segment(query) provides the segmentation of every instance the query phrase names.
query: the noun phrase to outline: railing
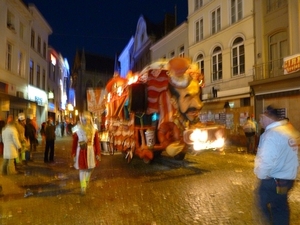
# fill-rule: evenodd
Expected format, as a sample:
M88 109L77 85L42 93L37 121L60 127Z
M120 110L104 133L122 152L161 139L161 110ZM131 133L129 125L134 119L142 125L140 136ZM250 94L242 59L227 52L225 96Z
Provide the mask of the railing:
M284 59L280 59L276 60L270 61L267 63L257 64L253 66L254 74L254 80L262 80L280 76L284 75L283 60Z

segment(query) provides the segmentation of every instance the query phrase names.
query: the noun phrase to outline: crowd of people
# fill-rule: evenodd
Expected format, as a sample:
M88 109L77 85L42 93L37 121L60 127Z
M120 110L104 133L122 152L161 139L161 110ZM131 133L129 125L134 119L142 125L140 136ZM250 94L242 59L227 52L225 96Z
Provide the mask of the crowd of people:
M40 134L42 138L42 147L44 147L44 163L54 163L55 143L56 137L62 137L66 134L73 134L73 146L71 151L71 155L74 159L74 168L79 169L79 177L81 190L81 194L85 195L94 166L95 168L99 163L101 156L100 139L99 141L98 133L93 124L91 114L88 112L84 112L79 123L75 126L66 126L64 122L58 123L59 122L54 123L53 117L49 116L48 120L42 123L39 129L35 119L25 118L25 113L19 113L16 121L10 114L8 117L6 122L2 120L0 123L0 154L3 155L3 160L1 170L2 175L17 175L19 170L26 166L28 161L32 161L32 153L36 151L38 143L38 135ZM0 195L1 197L2 187L0 183Z
M271 104L260 116L260 125L264 132L260 134L254 165L254 173L257 177L259 181L256 194L257 207L261 212L261 217L265 224L282 225L288 225L290 216L288 201L288 194L292 187L297 176L299 165L298 151L300 144L300 132L296 130L287 118L282 118L279 112ZM98 166L101 159L101 151L100 142L97 131L92 122L91 114L88 112L83 112L79 123L73 127L73 141L70 153L74 160L74 168L79 171L79 177L81 194L85 196L93 169ZM3 143L3 154L2 175L16 174L15 164L19 163L23 161L30 160L31 155L26 153L29 148L29 153L36 150L36 138L37 132L34 120L27 120L25 123L25 115L20 113L16 122L10 115L8 118L6 124L0 123L3 127L0 139ZM45 148L44 163L54 162L54 142L56 135L56 127L50 116L48 121L42 125L41 133L45 141ZM252 137L257 134L257 125L251 121L250 116L244 128L245 132L249 138L249 149L254 151L253 141ZM0 196L2 189L0 183Z

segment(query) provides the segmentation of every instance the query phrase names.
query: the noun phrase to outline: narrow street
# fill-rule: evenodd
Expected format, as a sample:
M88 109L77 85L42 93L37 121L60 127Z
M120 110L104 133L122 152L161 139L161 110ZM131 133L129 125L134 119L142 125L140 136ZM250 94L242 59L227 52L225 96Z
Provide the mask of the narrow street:
M234 147L227 147L224 152L210 151L203 152L196 155L188 154L183 161L177 161L163 156L146 165L140 158L134 158L130 164L126 163L122 154L108 155L102 155L101 165L94 170L91 183L85 196L80 195L78 171L73 168L70 153L72 138L68 137L58 137L55 146L55 164L44 164L43 159L43 149L40 145L37 152L33 153L33 162L29 162L28 166L17 175L0 177L4 195L0 200L0 225L7 225L31 224L36 225L75 225L79 224L90 225L178 225L182 224L187 225L193 224L202 225L220 224L241 225L255 225L260 224L254 204L254 191L256 184L256 179L253 173L254 155L248 155ZM291 193L289 200L291 208L291 225L300 225L300 183L298 179Z

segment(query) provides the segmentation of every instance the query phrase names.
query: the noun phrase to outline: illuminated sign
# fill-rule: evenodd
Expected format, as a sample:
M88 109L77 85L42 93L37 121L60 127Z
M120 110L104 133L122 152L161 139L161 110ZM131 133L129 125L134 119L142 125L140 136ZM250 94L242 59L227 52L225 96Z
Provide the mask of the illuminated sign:
M55 104L50 102L48 104L48 111L53 111L54 113L55 109Z
M35 100L37 104L37 105L42 106L43 106L43 99L37 96L35 96Z
M296 54L298 55L295 55L284 58L284 66L283 64L284 70L284 74L287 74L295 72L300 70L300 54Z

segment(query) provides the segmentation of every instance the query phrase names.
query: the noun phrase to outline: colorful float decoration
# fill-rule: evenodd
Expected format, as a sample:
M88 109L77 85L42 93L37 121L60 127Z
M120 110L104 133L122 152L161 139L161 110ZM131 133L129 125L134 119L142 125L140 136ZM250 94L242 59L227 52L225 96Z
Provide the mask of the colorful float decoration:
M106 127L110 135L112 147L119 151L124 152L129 163L133 156L138 156L146 162L150 162L156 154L160 154L164 151L167 156L182 159L189 150L196 151L207 149L221 149L224 144L224 127L220 125L210 124L204 124L199 121L199 114L203 104L200 99L201 88L204 84L204 76L200 73L197 65L191 63L189 59L185 58L174 58L170 60L162 60L155 62L150 65L145 67L141 72L135 74L129 73L126 79L120 77L116 74L109 82L106 87L107 94L106 103ZM153 118L157 115L158 119Z

